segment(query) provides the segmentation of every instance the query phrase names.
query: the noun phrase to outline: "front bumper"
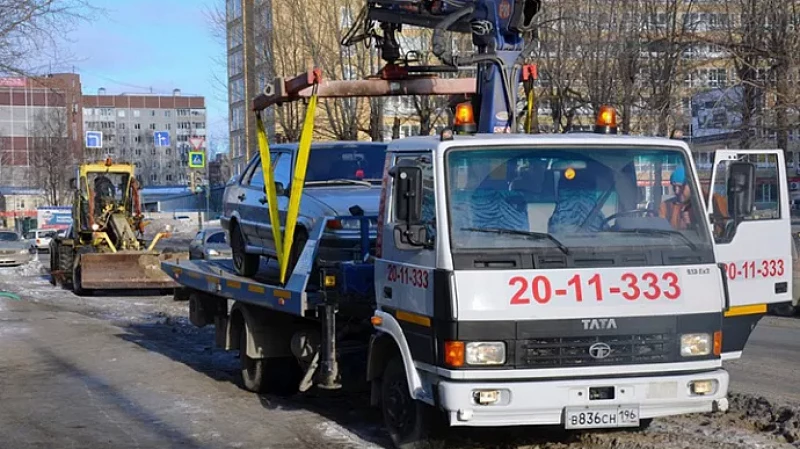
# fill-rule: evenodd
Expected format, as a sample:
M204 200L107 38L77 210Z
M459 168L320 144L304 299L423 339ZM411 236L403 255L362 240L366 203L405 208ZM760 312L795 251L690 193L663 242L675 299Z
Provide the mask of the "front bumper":
M439 403L447 413L451 426L563 425L566 407L603 407L621 405L639 405L639 418L644 419L691 413L701 413L727 410L728 404L726 397L729 383L729 374L722 369L693 374L607 379L494 382L455 382L442 380L438 385ZM689 383L697 380L717 380L717 389L711 394L699 396L690 394ZM478 405L473 397L476 390L500 390L500 402L496 405ZM589 400L590 387L614 387L616 399L602 400Z

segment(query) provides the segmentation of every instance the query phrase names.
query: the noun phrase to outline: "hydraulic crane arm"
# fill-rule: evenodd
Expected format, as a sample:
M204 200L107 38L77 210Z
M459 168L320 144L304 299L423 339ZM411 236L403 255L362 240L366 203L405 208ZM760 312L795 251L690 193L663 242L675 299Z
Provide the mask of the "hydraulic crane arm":
M541 8L541 0L368 0L363 17L365 23L356 25L364 28L364 35L356 37L350 32L344 44L350 44L369 38L375 40L383 58L390 65L396 64L401 58L400 44L395 34L401 31L404 24L434 29L432 51L445 65L453 67L478 66L475 91L478 95L472 100L478 111L478 132L515 132L517 127L516 115L517 85L520 81L523 60L529 51L523 34L533 31L535 16ZM474 54L455 56L449 48L449 42L446 38L447 31L469 33L477 50ZM378 27L382 30L382 34L376 33Z

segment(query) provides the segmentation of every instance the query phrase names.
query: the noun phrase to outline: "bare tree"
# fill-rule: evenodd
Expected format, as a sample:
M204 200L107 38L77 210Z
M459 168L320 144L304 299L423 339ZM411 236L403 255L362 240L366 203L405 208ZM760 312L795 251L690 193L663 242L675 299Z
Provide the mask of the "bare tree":
M52 63L55 58L52 52L64 40L72 29L91 14L96 14L102 11L83 0L0 0L0 73L27 75L31 73L34 63L45 59Z
M38 188L44 189L47 202L51 205L62 205L67 201L68 181L76 165L75 155L68 137L68 129L66 112L65 108L48 108L37 114L31 140L32 158L31 164L34 171L34 179Z

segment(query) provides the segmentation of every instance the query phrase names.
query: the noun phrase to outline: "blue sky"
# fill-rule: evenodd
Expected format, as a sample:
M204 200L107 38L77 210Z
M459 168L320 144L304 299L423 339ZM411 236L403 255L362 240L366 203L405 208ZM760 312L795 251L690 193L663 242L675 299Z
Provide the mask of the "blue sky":
M225 43L217 39L211 30L207 11L216 4L224 5L224 0L89 0L93 5L103 9L103 14L89 23L78 24L70 35L61 59L66 59L58 71L75 71L81 75L84 94L95 94L100 87L105 87L109 94L144 92L171 94L174 88L180 88L184 94L205 95L208 114L208 126L212 141L222 144L227 135L227 96L224 81L226 75L225 56Z

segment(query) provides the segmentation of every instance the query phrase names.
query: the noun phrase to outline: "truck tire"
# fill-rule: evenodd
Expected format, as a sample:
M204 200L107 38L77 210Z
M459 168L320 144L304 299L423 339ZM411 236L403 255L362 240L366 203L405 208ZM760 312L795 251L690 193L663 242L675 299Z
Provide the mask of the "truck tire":
M247 356L247 329L244 325L240 333L240 342L239 351L241 367L242 382L246 390L257 393L267 393L282 396L291 396L299 391L299 385L302 378L302 371L294 357L280 357L257 359L253 359Z
M54 272L59 271L59 264L60 258L58 248L58 244L51 244L50 255L50 283L54 286L58 286L58 281Z
M62 272L62 281L64 281L62 285L66 284L71 286L72 281L71 276L67 276L67 273L72 273L73 261L74 255L73 257L74 248L71 246L63 246L59 245L58 252L59 257L57 263L57 269Z
M73 268L72 275L72 289L74 294L78 296L90 296L93 294L93 290L85 289L82 286L81 267L79 261L78 265ZM91 253L95 252L93 247L82 247L77 249L75 253L75 257L79 258L83 254Z
M401 358L398 354L387 364L381 380L381 398L380 402L385 426L396 448L401 449L418 449L430 447L430 438L434 436L434 431L439 430L441 418L432 407L420 401L414 399L410 396L405 369Z
M233 263L236 273L241 276L250 277L254 276L258 271L260 260L260 256L258 255L247 254L245 250L245 240L241 230L238 224L236 224L231 233L231 243Z

